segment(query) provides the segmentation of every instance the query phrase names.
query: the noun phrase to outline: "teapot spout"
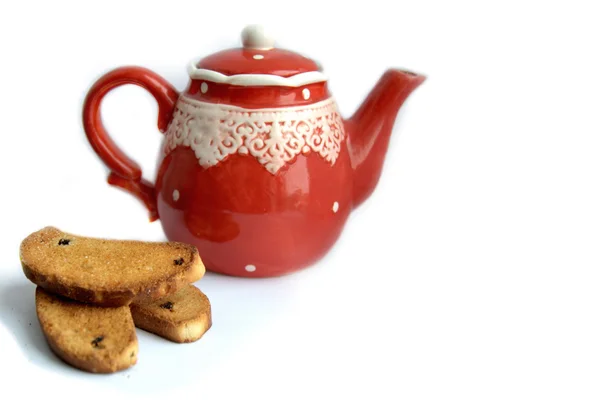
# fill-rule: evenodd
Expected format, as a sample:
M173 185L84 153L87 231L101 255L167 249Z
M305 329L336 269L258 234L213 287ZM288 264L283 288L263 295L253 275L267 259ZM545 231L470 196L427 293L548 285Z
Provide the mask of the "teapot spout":
M374 190L379 180L388 146L390 137L398 111L410 94L425 80L425 76L406 71L395 69L386 71L364 101L351 118L345 121L345 129L348 135L348 144L353 171L353 204L355 208L366 200Z

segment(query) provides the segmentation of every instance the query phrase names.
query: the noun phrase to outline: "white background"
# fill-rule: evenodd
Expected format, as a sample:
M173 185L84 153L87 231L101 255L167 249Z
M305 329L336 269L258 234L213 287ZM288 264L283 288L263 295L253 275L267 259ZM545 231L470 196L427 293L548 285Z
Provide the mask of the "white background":
M414 1L334 3L303 1L296 2L106 1L99 2L29 1L0 2L1 227L0 232L0 399L25 394L49 398L109 398L114 395L171 398L177 393L201 399L237 399L340 398L352 394L371 399L598 399L600 392L600 79L598 6L592 1L500 1ZM101 74L121 65L141 65L156 71L182 91L187 84L187 62L224 48L238 46L244 25L262 22L276 33L278 45L308 54L322 63L343 114L349 116L386 68L394 65L426 74L429 79L408 99L396 125L381 180L374 196L352 215L339 242L325 259L305 271L279 279L243 280L209 274L197 284L213 302L214 326L200 342L178 346L139 330L140 354L136 367L107 377L88 374L66 366L48 351L34 314L34 288L21 272L17 246L27 234L49 224L79 234L164 241L160 223L148 224L146 211L133 197L106 184L106 170L87 144L81 125L81 105L87 90ZM156 106L151 96L135 86L114 90L104 101L103 116L115 140L144 167L144 175L152 181L161 137L156 128Z

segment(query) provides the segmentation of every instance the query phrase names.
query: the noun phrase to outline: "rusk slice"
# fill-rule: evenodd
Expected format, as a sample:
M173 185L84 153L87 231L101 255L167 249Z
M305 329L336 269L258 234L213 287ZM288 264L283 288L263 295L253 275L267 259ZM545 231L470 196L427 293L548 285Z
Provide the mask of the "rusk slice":
M69 364L82 370L97 373L108 373L126 369L136 364L138 352L138 343L134 325L129 308L125 306L117 307L101 307L84 304L52 294L39 287L36 290L36 311L43 331L49 345L55 354Z
M188 285L172 295L156 300L136 300L130 306L131 312L134 322L137 327L178 343L192 342L201 338L212 326L211 307L209 300L206 295L193 285Z
M195 247L187 244L172 242L166 243L101 239L79 236L63 232L53 227L47 227L28 236L21 244L20 253L21 263L26 277L34 283L49 291L81 302L104 306L116 306L127 305L137 297L155 299L174 293L179 289L202 278L205 272L205 268Z

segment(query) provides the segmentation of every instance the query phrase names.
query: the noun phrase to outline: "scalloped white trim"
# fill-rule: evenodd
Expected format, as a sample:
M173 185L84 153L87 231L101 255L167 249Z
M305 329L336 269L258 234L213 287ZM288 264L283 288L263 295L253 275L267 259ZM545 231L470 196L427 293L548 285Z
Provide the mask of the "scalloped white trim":
M267 74L248 74L226 75L212 70L197 68L193 61L188 67L188 71L191 78L206 80L211 82L229 84L239 86L271 86L294 87L299 87L314 83L327 81L327 76L323 73L319 71L314 71L302 73L288 77L284 77Z
M201 166L207 168L218 164L232 154L241 154L253 156L272 174L276 174L282 167L291 162L299 155L315 152L331 165L335 164L345 137L343 122L333 98L309 105L283 108L259 109L247 109L229 105L202 102L182 95L177 102L173 117L167 129L163 150L165 155L179 146L190 147L194 152Z

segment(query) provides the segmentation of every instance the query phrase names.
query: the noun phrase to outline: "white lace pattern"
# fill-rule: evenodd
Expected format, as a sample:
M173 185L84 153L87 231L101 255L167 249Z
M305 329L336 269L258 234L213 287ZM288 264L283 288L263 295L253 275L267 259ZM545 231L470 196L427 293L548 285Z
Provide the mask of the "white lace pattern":
M177 103L173 118L167 129L164 149L165 155L180 145L190 147L195 153L200 165L206 168L214 166L231 154L248 154L254 156L271 174L275 174L287 163L294 160L300 153L316 152L327 162L334 166L340 151L341 145L345 137L343 123L334 100L330 98L324 101L306 106L253 110L227 105L203 102L181 95Z

